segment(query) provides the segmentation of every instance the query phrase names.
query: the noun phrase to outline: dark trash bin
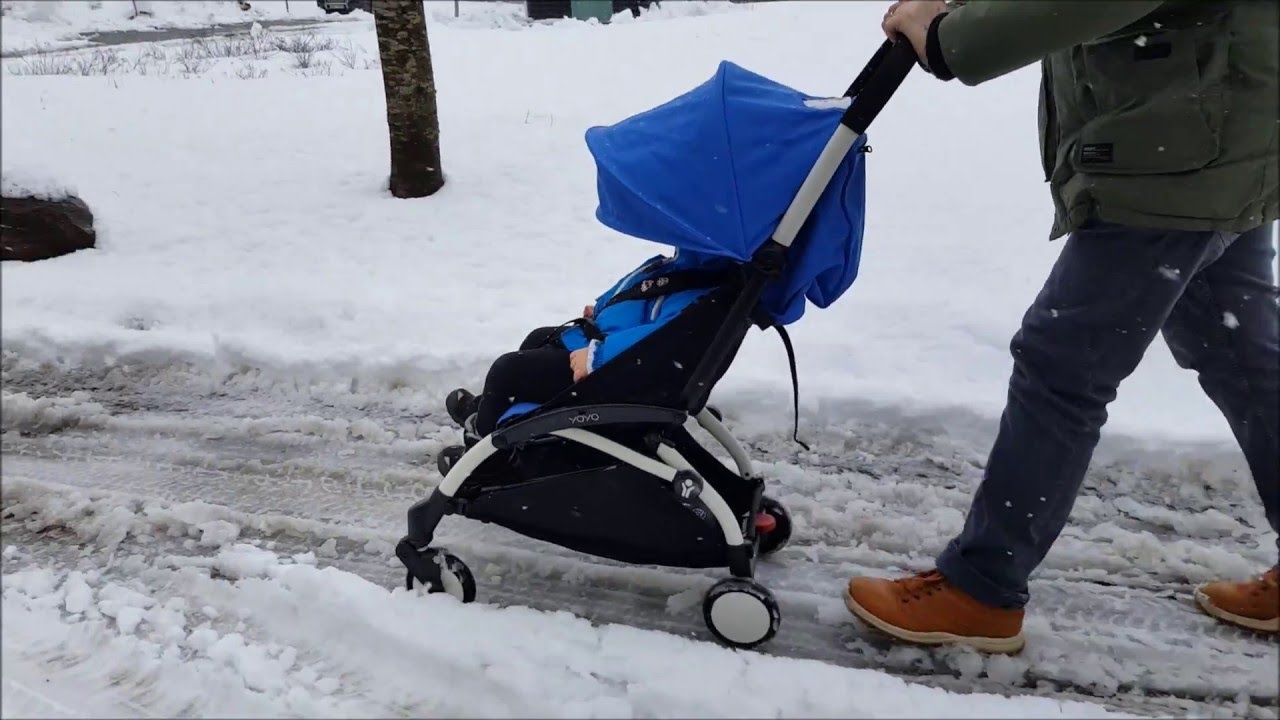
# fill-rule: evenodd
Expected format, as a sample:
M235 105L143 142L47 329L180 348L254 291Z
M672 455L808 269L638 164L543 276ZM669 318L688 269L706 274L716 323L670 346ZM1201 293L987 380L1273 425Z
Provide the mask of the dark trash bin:
M526 8L528 19L532 21L566 18L572 15L572 5L571 0L526 0Z
M572 0L526 0L526 10L529 21L569 18L573 16ZM635 17L639 17L642 9L647 9L657 3L653 0L612 0L612 10L614 14L627 10Z
M633 17L639 17L641 13L641 9L647 9L654 4L654 0L613 0L613 11L615 14L627 9L632 13Z

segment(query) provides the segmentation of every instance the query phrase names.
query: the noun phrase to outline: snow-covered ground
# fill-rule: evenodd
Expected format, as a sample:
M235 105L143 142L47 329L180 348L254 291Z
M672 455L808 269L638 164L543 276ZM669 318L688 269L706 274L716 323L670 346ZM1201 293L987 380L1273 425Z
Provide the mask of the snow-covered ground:
M372 22L370 15L359 9L347 15L327 14L312 0L253 0L248 10L242 10L236 0L137 0L136 4L131 0L0 0L0 26L0 51L7 55L39 50L52 51L82 47L91 44L86 37L95 33L217 27L248 23L287 23L351 22L367 25ZM429 19L434 23L462 27L517 30L529 26L523 0L429 0L425 3ZM703 1L683 0L649 8L640 21L693 16L720 11L731 4L725 0ZM612 22L625 23L634 21L630 13L622 13ZM560 21L541 21L545 25L558 25Z
M293 19L321 19L327 17L314 1L303 0L251 2L249 10L242 10L236 0L183 0L179 2L147 0L40 0L3 0L0 4L0 23L3 27L0 48L6 54L33 49L58 49L86 44L82 35L96 32L172 28L196 28L224 24Z
M391 385L407 382L445 392L460 380L477 381L489 359L513 345L532 326L560 322L655 247L611 232L594 222L594 169L581 134L663 101L708 78L723 57L815 94L841 92L879 41L870 5L728 5L706 16L599 26L568 22L516 31L434 24L431 39L437 74L447 188L429 202L401 202L385 195L387 152L375 40L368 23L334 26L321 38L337 44L300 62L300 52L188 61L179 46L139 77L136 49L107 78L6 77L3 171L37 169L76 185L99 219L101 250L36 267L4 268L5 346L78 361L167 355L213 365L248 364L289 378L354 378ZM1001 410L1009 366L1008 341L1059 248L1046 240L1051 210L1035 150L1035 73L1031 70L976 90L911 77L872 130L866 239L860 279L835 308L813 312L795 327L806 408L839 416L871 405L933 417L956 408L993 418ZM1189 442L1229 442L1228 425L1159 342L1113 404L1112 433ZM786 408L786 360L773 338L753 334L723 386ZM26 68L24 58L5 61L6 68Z
M1051 209L1036 155L1034 70L974 90L911 76L871 131L867 233L860 279L834 308L811 312L795 326L808 454L787 444L790 403L785 356L772 336L751 335L715 399L764 462L774 492L796 514L797 542L761 573L784 604L784 624L769 657L735 653L671 635L705 637L695 606L714 574L615 567L487 528L447 522L444 538L481 576L481 606L399 593L390 547L403 531L403 510L439 480L432 456L458 436L441 418L444 392L480 380L489 362L535 326L562 322L654 247L595 224L594 170L581 134L687 91L727 59L814 94L840 93L880 42L881 3L685 3L608 25L518 22L518 5L430 4L447 186L433 198L405 202L386 195L387 141L375 39L368 15L295 33L80 50L3 61L0 173L6 187L76 191L95 211L100 247L52 261L0 268L4 388L5 625L3 714L712 715L1073 715L1091 711L1032 696L1097 697L1140 712L1275 715L1274 647L1194 614L1187 583L1261 569L1275 543L1222 418L1159 342L1120 392L1100 457L1068 530L1035 580L1028 652L1014 660L886 647L847 619L838 588L848 574L923 567L960 524L1005 394L1009 338L1059 249L1046 241ZM6 4L4 47L42 37L40 21L13 24ZM1015 699L940 696L942 689L1018 694ZM936 686L923 689L864 669L882 669ZM209 682L207 696L188 694L190 676Z

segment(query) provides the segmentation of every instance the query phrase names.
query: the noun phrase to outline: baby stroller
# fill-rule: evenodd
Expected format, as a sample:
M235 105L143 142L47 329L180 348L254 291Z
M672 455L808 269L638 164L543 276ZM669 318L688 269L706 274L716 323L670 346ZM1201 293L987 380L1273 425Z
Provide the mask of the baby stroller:
M908 42L885 42L839 101L811 98L725 62L709 82L668 103L607 128L591 128L586 137L598 165L599 220L626 234L734 259L710 291L662 327L547 403L514 405L491 432L451 463L437 489L408 510L408 532L395 551L407 569L407 581L470 602L477 596L474 578L460 558L431 544L438 522L450 513L493 524L570 549L627 563L690 568L727 567L730 576L715 583L704 596L703 617L712 635L729 646L751 649L775 636L781 619L778 601L753 577L756 559L782 548L792 532L784 506L764 494L764 481L753 470L749 456L707 404L712 389L727 370L751 326L780 327L799 318L807 300L825 308L853 282L859 257L863 224L865 131L917 62ZM703 427L732 458L734 470L702 446L690 430Z

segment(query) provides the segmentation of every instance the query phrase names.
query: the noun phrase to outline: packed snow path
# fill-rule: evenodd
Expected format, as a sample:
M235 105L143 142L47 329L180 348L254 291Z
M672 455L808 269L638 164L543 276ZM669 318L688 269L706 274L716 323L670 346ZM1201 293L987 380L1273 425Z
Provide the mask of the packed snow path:
M848 575L921 569L958 526L981 471L982 449L920 427L853 421L834 426L806 425L811 453L788 443L784 427L744 438L768 475L771 493L788 505L796 520L794 543L759 569L759 578L778 595L784 614L782 630L765 652L888 672L947 689L1091 699L1131 713L1277 716L1276 644L1216 623L1194 610L1190 584L1219 576L1244 576L1266 565L1270 536L1246 476L1190 469L1149 477L1116 464L1094 468L1068 529L1033 582L1026 652L1014 658L985 658L969 651L895 647L851 620L839 597ZM406 390L365 395L356 388L286 388L249 374L217 379L177 368L66 372L8 358L4 364L4 533L6 588L12 573L34 564L103 569L141 579L177 556L209 557L239 543L255 543L285 557L302 553L390 588L404 581L391 547L403 533L404 511L439 481L433 459L439 448L458 441L458 430L443 425L439 400ZM619 623L708 640L699 612L701 592L723 573L622 566L533 541L493 526L450 517L436 543L458 553L476 573L481 603L566 611L596 623ZM120 559L132 556L135 568L121 570Z

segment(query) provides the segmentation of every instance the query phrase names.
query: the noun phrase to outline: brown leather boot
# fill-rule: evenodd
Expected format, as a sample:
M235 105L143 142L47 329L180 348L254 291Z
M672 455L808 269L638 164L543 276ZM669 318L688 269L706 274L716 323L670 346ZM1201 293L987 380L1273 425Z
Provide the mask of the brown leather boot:
M899 580L859 577L850 580L845 595L846 606L861 620L894 637L908 642L931 645L964 644L986 652L1003 653L1017 653L1025 645L1022 633L1023 610L994 608L980 603L951 584L936 569Z
M1266 633L1280 633L1280 568L1273 568L1258 578L1242 582L1221 581L1200 585L1195 590L1196 601L1204 612L1222 621L1245 628Z

